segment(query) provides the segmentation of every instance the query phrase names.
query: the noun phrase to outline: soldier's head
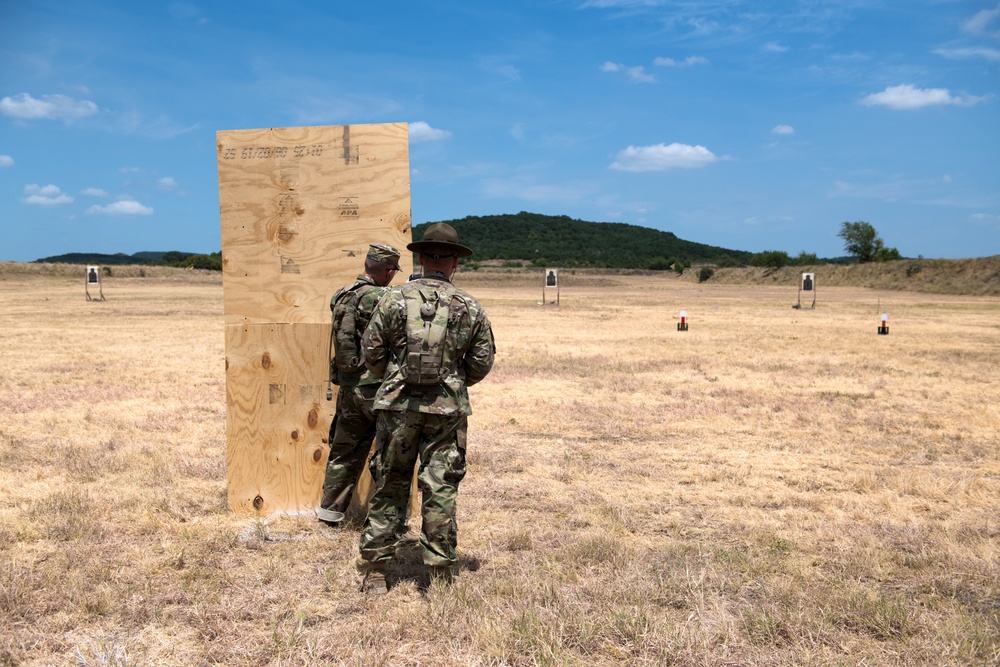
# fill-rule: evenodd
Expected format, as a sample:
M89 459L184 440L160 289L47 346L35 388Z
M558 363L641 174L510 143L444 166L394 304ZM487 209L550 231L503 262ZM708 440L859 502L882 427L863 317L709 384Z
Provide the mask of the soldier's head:
M388 285L394 276L400 269L398 264L400 253L396 249L389 245L381 243L371 243L365 262L365 273L381 286Z
M425 231L421 240L407 245L407 249L420 254L420 261L425 273L431 271L438 271L450 277L458 267L458 258L472 255L474 251L458 242L458 236L456 230L446 223L436 223L429 226Z

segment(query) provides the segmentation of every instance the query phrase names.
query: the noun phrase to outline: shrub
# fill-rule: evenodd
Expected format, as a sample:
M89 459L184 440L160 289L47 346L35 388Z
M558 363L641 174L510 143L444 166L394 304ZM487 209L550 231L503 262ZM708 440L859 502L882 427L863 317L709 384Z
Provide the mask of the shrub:
M708 266L704 266L700 268L698 275L698 282L701 283L706 281L710 279L714 274L714 269Z

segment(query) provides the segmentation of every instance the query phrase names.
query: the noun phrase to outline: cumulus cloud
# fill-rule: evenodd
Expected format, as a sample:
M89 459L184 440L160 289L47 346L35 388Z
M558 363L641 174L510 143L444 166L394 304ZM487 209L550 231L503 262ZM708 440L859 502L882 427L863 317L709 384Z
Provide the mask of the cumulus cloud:
M109 196L109 193L101 189L97 188L84 188L80 194L87 196L100 197L105 198Z
M781 124L772 128L771 133L777 135L793 135L795 132L795 128L789 125Z
M14 161L12 157L7 155L0 155L0 168L12 167L14 165Z
M654 64L658 66L671 67L678 67L699 65L706 64L709 62L706 58L698 56L690 56L681 60L677 60L667 57L656 57L654 60Z
M643 66L627 66L609 61L605 61L601 67L601 71L606 72L623 72L633 81L641 83L652 83L656 81L656 77L650 74L646 73Z
M444 140L450 138L453 134L449 131L434 128L424 121L417 121L409 124L409 142L415 143Z
M74 200L72 196L62 192L60 188L52 184L41 186L34 184L29 184L24 187L25 196L21 201L29 205L50 206L54 206L72 203Z
M890 108L904 110L913 109L936 105L952 105L967 106L979 102L982 98L971 96L953 96L948 89L920 89L908 84L887 87L884 91L868 95L860 100L861 104L868 106L886 106Z
M126 199L104 206L93 205L86 210L86 214L91 215L100 215L98 214L117 216L150 215L155 211L150 207L145 206L134 200Z
M96 104L87 100L78 100L61 94L45 95L38 100L27 93L20 93L13 96L7 96L0 100L0 113L16 118L25 120L42 119L54 120L59 119L68 121L96 114L99 110Z
M619 152L610 168L622 171L637 172L660 171L672 168L696 168L703 167L720 159L705 147L674 143L667 145L661 143L654 145L638 147L630 146Z
M168 190L175 189L178 185L177 181L172 177L168 177L159 178L157 182L157 187L161 189Z

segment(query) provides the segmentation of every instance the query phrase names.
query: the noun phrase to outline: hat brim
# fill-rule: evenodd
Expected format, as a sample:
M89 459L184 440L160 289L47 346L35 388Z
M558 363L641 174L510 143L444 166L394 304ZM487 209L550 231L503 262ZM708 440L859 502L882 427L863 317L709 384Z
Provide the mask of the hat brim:
M426 248L430 247L449 248L455 251L457 257L465 257L473 255L472 249L460 244L444 241L431 240L429 241L419 241L410 243L406 246L407 250L414 252L421 252Z

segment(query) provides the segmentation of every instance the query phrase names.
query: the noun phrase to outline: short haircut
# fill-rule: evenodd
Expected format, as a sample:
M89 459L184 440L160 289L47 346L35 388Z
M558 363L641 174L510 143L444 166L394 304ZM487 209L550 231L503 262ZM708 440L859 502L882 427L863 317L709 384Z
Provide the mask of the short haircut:
M366 272L384 270L395 270L395 265L368 258L365 259L365 268Z

